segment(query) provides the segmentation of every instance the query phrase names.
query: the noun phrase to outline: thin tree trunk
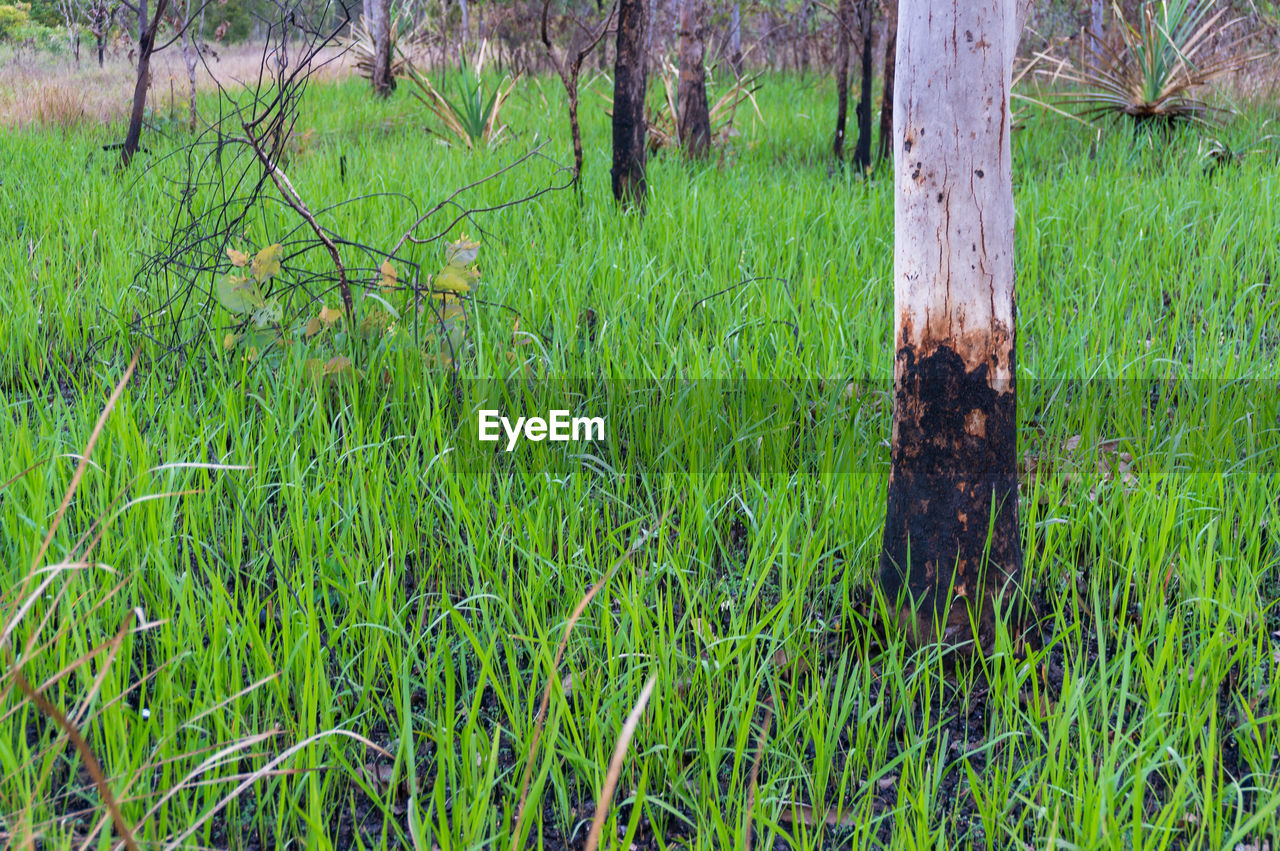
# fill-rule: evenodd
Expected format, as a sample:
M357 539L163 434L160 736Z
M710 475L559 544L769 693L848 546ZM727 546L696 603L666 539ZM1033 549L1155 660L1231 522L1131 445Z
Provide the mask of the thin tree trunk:
M167 0L158 0L154 17L148 22L146 0L138 0L138 24L139 30L137 74L129 122L124 142L121 149L120 163L122 167L128 166L139 147L146 102L146 96L150 80L150 64L157 29L167 4Z
M373 18L374 62L372 82L375 93L380 96L388 96L395 88L396 84L392 71L392 59L390 17L390 0L373 0Z
M855 168L864 173L871 163L871 147L872 125L871 119L873 76L873 44L874 0L862 0L861 21L861 87L857 115L859 133L854 156Z
M196 71L198 60L198 51L189 27L184 31L182 41L181 40L183 57L188 72L189 94L189 130L194 133L197 128L198 119L196 99L197 94L196 81Z
M1010 605L1023 562L1018 520L1016 449L1014 218L1010 147L1010 97L1012 64L1021 27L1014 0L973 0L961 3L901 0L897 66L903 72L895 94L895 386L890 473L880 575L882 587L917 642L971 640L986 649L994 632L997 597Z
M644 49L648 27L648 0L620 0L618 13L612 125L613 139L612 189L615 199L625 206L636 206L643 211L646 192L646 144L647 126L644 110L647 70Z
M837 47L835 63L837 94L837 109L836 126L833 141L833 155L838 164L843 163L848 104L848 74L851 48L852 0L840 0L837 13Z
M802 76L807 75L810 65L809 35L812 16L812 5L810 0L804 0L799 11L799 34L798 45L799 57L798 62Z
M467 0L458 0L460 11L460 31L459 46L461 59L465 62L465 52L469 37L469 9Z
M895 61L898 19L898 0L887 0L886 5L887 16L885 25L884 86L880 116L879 143L878 158L883 159L890 158L892 153L893 108L895 79Z
M741 13L739 0L734 0L731 10L730 19L729 46L729 60L731 69L736 78L741 78L743 71L743 56L741 40Z
M1092 54L1088 62L1097 70L1102 70L1102 50L1101 41L1104 24L1104 0L1091 0L1090 8L1089 41Z
M677 98L678 112L678 132L681 146L687 157L704 158L710 150L711 130L705 78L705 57L709 13L703 0L683 0L679 41L679 74Z

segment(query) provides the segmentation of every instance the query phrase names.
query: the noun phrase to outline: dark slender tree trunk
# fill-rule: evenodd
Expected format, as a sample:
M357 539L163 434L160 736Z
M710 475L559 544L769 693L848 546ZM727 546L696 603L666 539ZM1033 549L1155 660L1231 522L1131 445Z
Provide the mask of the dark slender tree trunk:
M376 94L384 97L390 95L396 85L392 69L391 26L390 21L390 0L373 0L372 6L373 14L374 63L372 81L373 87Z
M884 85L880 117L878 158L882 159L891 158L892 152L893 110L898 12L898 0L887 0L886 4L887 16L885 28Z
M731 10L729 40L729 61L731 69L735 76L741 78L743 71L743 56L741 38L741 10L739 0L734 0Z
M917 643L965 643L989 650L1000 604L1008 614L1020 603L1017 586L1023 563L1019 524L1016 445L1014 215L1010 145L1009 89L1021 20L1013 2L936 3L931 0L902 0L897 65L901 75L895 97L895 364L891 462L880 574L882 588Z
M127 167L139 148L146 103L146 96L150 80L150 63L158 27L167 4L167 0L158 0L156 12L148 23L146 0L138 0L138 16L139 34L137 75L129 122L124 142L121 148L120 164Z
M682 0L681 23L679 38L678 131L681 146L687 157L704 158L710 150L711 130L705 78L705 55L709 15L704 0Z
M864 172L870 166L871 160L873 62L873 44L874 0L862 0L861 23L861 89L857 112L858 128L858 138L854 156L854 164L858 170Z
M647 75L645 47L648 27L648 0L620 0L618 14L612 123L613 141L612 189L615 199L625 206L634 205L643 211L646 192L646 147L647 125L644 109Z
M851 48L852 0L840 0L837 15L837 49L835 63L837 94L837 109L836 126L833 141L833 155L838 163L843 163L848 105L848 74Z

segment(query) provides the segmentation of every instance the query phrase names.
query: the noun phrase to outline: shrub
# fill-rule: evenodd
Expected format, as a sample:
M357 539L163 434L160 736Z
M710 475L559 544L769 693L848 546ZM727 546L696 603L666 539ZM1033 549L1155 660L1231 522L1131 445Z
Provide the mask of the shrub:
M29 22L29 4L23 3L18 3L12 5L0 4L0 40L6 40L12 37Z

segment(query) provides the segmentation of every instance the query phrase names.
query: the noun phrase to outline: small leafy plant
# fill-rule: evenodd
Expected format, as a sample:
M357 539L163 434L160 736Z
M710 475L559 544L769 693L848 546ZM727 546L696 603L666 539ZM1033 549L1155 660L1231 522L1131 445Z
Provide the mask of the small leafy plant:
M377 282L359 299L358 321L350 322L342 308L321 304L317 310L287 316L285 304L271 290L271 282L282 273L283 246L278 243L263 248L253 255L233 249L226 249L233 270L216 279L214 291L218 302L235 318L232 328L223 336L222 350L239 352L251 362L268 355L277 360L297 343L303 370L315 382L329 382L365 374L356 368L357 343L379 343L392 350L416 346L431 365L453 367L469 340L469 317L465 297L481 277L475 264L480 244L462 235L457 241L446 243L444 264L422 289L402 284L396 265L385 259L379 268ZM419 321L431 329L424 334L405 333L405 323Z

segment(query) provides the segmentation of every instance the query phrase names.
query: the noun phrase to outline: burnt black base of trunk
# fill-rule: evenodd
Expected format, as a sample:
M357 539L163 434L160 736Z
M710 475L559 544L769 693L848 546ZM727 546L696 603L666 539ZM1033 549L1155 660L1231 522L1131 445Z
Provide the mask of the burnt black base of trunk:
M1012 383L995 388L989 385L987 364L966 372L964 361L951 347L943 346L920 358L907 346L898 352L900 374L895 389L892 465L880 567L880 583L890 604L899 603L899 621L911 630L916 643L941 642L990 648L998 606L1017 623L1022 619L1018 586L1023 560L1018 520L1016 446L1016 397Z

